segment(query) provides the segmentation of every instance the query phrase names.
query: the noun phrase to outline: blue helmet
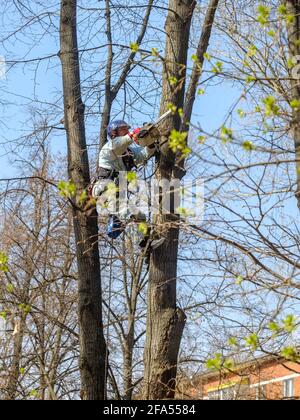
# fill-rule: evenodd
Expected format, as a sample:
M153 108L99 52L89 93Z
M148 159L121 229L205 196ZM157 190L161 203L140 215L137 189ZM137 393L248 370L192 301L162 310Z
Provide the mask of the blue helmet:
M111 122L110 122L107 128L107 133L110 138L111 138L111 135L112 131L116 130L121 127L127 126L129 128L131 127L123 120L115 120Z

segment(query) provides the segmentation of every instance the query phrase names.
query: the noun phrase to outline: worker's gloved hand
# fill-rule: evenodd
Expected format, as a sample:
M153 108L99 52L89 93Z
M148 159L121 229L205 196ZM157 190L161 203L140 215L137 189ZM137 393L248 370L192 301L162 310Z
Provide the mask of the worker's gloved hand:
M141 128L137 128L133 130L129 133L129 135L138 145L138 135L141 130Z

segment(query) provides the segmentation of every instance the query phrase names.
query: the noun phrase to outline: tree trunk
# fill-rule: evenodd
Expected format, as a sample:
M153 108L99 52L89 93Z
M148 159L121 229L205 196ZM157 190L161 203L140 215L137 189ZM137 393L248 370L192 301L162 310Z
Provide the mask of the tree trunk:
M19 381L21 375L20 371L23 354L23 343L25 334L27 314L19 307L19 314L16 314L16 317L14 325L13 340L13 349L12 362L8 377L7 390L8 400L16 400ZM37 244L33 244L32 249L27 249L28 256L31 258L26 263L25 268L26 276L24 280L24 292L18 297L23 303L28 304L30 296L30 287L31 281L34 275L34 268L32 263L37 252ZM38 227L34 232L39 232ZM39 211L35 211L35 215L39 213ZM37 222L35 219L35 223L37 226Z
M103 109L101 124L100 133L100 151L105 144L107 139L107 134L106 129L109 123L110 119L112 103L114 98L113 97L111 89L111 74L113 62L112 32L111 31L111 17L110 4L109 0L106 0L106 32L108 44L108 55L106 67L105 78L105 101Z
M124 396L125 400L131 400L133 393L133 380L132 382L133 374L133 358L134 342L135 322L134 315L129 317L129 328L124 343Z
M77 206L73 206L73 216L76 244L78 271L78 287L79 301L78 306L80 337L80 367L82 386L82 398L88 400L99 400L104 398L105 360L106 347L103 333L101 283L99 252L97 242L98 230L96 212L91 215L84 214ZM60 53L62 66L65 124L67 134L68 152L68 171L69 177L76 187L76 203L80 202L79 198L90 182L87 148L85 136L84 115L84 106L81 99L80 76L76 27L76 10L77 4L76 0L61 0L61 24L60 28L61 44L61 49Z
M185 323L185 315L182 310L176 307L176 285L179 229L178 225L179 217L174 214L161 215L157 216L156 224L161 227L166 240L162 247L152 251L149 278L147 326L146 341L144 357L145 367L144 398L153 400L158 399L174 398L178 356L181 339ZM167 34L162 96L160 111L162 115L167 109L167 104L172 103L178 108L183 108L185 87L187 56L189 44L190 27L195 5L195 0L169 0L169 10L165 30ZM181 122L179 115L175 114L168 118L162 127L161 148L157 180L166 179L172 181L175 163L175 155L168 146L169 133L173 129L179 130ZM170 76L178 81L175 87L170 82Z
M299 44L300 34L300 0L289 0L282 3L286 5L288 14L294 16L294 22L287 25L288 38L289 50L291 58L297 57L298 60L300 56L300 48ZM292 133L294 138L295 149L296 169L297 178L296 197L298 204L300 210L300 108L293 110L293 118L291 124ZM300 79L293 79L291 82L291 89L292 99L300 100Z
M15 400L17 395L18 381L19 382L22 352L24 333L26 322L26 314L21 313L19 320L16 321L15 328L15 332L13 338L13 349L12 364L9 372L7 386L6 385L7 396L7 400Z

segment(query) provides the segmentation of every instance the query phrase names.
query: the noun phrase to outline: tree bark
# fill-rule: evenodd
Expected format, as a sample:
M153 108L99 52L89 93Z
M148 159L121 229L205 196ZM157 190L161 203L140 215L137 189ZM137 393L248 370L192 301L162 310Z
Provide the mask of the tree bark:
M133 385L133 359L134 341L135 323L134 314L128 320L129 325L128 332L126 335L124 342L124 396L125 400L132 400L133 390L134 386Z
M26 323L26 315L21 313L19 320L16 320L15 329L17 325L17 329L15 332L13 339L13 347L12 364L9 372L7 385L6 388L7 396L7 400L15 400L17 395L18 383L20 375L20 370L21 364L20 366L22 355L22 351L24 334Z
M104 399L105 365L105 359L106 347L103 333L101 283L99 251L97 242L98 230L96 212L91 215L87 215L76 206L73 206L73 218L76 244L78 271L78 307L80 338L80 367L82 386L82 398L88 400L97 400ZM85 135L84 114L84 106L81 99L80 76L76 26L76 10L77 4L76 0L61 0L61 21L60 25L61 47L60 55L62 66L65 124L67 134L68 154L68 169L69 179L76 185L76 203L80 202L79 198L90 182L88 155Z
M194 64L191 77L187 91L185 99L181 129L184 131L189 131L189 123L191 119L192 113L193 108L196 96L197 87L201 76L206 53L208 48L215 16L216 11L220 0L210 0L204 22L196 54L197 59Z
M185 322L185 314L176 305L176 285L179 229L178 225L179 217L174 214L160 214L156 221L157 226L162 227L164 236L166 240L162 246L152 251L149 276L147 326L146 340L144 356L145 369L144 398L152 400L159 399L174 399L176 381L178 353ZM166 43L162 96L160 114L166 112L168 103L172 103L178 108L183 108L186 77L187 54L189 45L190 27L195 5L195 0L169 0L169 10L165 28L167 36ZM167 119L163 124L162 131L159 167L157 176L158 180L166 179L172 181L175 163L175 155L169 147L168 142L169 134L172 129L180 130L181 117L176 113ZM170 83L170 76L178 81L176 87Z
M298 60L300 56L300 48L299 44L300 34L300 0L289 0L282 2L287 8L287 13L294 16L294 20L293 23L289 23L287 26L289 50L291 58L297 57ZM295 149L296 170L297 180L296 193L296 197L299 209L300 209L300 108L293 110L293 117L291 123L292 134L294 139ZM300 79L293 79L291 82L291 89L292 99L300 100Z

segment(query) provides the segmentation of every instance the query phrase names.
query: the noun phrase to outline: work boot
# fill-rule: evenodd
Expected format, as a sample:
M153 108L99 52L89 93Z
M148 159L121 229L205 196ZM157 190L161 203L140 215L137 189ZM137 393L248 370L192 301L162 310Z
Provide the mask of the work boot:
M158 238L160 239L155 239L150 242L150 249L154 250L160 247L165 242L165 238Z
M146 237L144 238L140 241L139 246L141 248L146 248L147 244L149 240L149 237Z
M139 244L140 248L146 248L149 242L149 248L150 250L154 250L158 248L165 242L165 238L152 239L151 241L149 235L147 234L140 242ZM150 242L148 241L150 240Z

